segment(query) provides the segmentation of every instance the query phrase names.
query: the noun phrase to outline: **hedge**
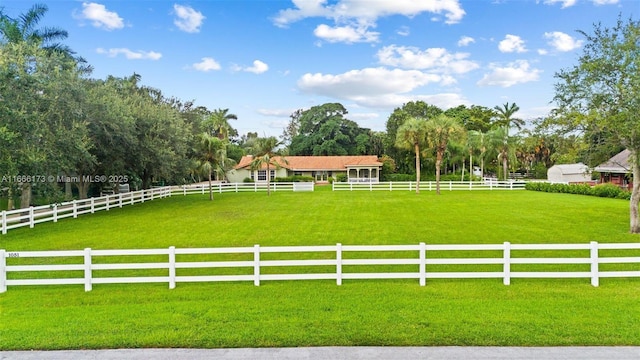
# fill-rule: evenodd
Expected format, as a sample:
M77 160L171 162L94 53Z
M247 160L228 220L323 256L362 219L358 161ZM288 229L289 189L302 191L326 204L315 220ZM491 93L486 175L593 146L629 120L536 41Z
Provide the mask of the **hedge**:
M623 189L613 184L603 184L592 186L585 184L554 184L543 182L527 182L524 189L535 191L554 193L564 193L585 195L630 200L631 192Z

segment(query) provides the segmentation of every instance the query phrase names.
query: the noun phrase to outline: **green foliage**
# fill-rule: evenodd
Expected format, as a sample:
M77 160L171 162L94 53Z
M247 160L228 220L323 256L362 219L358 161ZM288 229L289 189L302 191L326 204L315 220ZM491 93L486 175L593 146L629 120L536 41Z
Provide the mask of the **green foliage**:
M365 155L373 152L370 129L360 128L357 123L345 118L347 111L341 103L328 103L312 107L307 110L292 115L292 121L298 122L289 125L289 130L285 131L285 139L291 138L289 149L290 155ZM291 137L290 132L297 134Z
M587 184L553 184L545 182L527 182L524 189L536 191L555 193L563 193L585 195L611 198L615 198L629 200L631 195L629 191L624 190L613 184L600 184L595 186L591 186Z
M347 182L348 180L348 175L346 174L341 173L336 175L336 181L339 182Z
M307 176L295 175L294 176L282 177L276 177L273 182L313 182L314 180L315 179L311 176Z
M243 179L243 183L252 183L254 182L250 177L246 177Z

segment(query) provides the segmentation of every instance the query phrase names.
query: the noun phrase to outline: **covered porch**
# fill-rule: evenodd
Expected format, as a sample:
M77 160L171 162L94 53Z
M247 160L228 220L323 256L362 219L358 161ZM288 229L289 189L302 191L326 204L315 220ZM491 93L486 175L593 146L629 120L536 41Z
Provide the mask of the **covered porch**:
M352 166L347 167L348 182L367 183L375 183L379 182L379 168L374 166L357 166L359 167Z

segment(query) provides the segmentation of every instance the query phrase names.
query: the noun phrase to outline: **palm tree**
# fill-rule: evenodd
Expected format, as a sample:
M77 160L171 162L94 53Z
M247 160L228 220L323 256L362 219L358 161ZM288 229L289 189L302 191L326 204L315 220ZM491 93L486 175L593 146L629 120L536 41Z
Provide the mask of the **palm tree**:
M509 132L511 125L515 126L519 131L525 123L522 119L511 117L520 109L514 102L510 105L507 101L502 107L498 106L493 107L496 112L496 117L494 121L494 124L505 128L504 135L503 147L505 147L504 152L504 156L502 156L504 179L506 180L508 176L507 169L508 171L508 152Z
M468 143L470 155L470 164L471 170L473 166L472 155L474 149L479 151L480 163L481 174L484 174L484 165L485 155L487 151L487 134L480 131L473 130L468 132Z
M525 123L522 119L511 117L520 109L514 102L510 105L507 101L502 107L497 106L493 107L496 112L496 116L494 121L494 125L504 126L506 129L506 136L509 137L509 130L512 125L516 127L519 131Z
M488 142L494 150L495 149L498 153L497 160L502 163L503 170L502 172L503 176L502 177L503 181L508 179L508 159L512 152L511 147L513 140L507 136L507 132L506 127L499 127L492 130L487 133ZM502 178L499 175L498 178Z
M216 134L222 140L228 141L230 135L237 135L236 130L229 124L229 120L237 120L237 115L229 113L229 109L217 109L212 112L205 121L205 125L212 134Z
M68 36L68 32L62 29L55 27L46 27L38 29L36 27L48 10L47 4L34 4L27 12L18 16L18 18L12 18L7 15L0 8L0 34L4 42L9 43L17 43L24 42L32 44L36 44L46 50L61 53L71 57L74 53L69 47L58 42L60 40L65 40Z
M210 135L206 133L202 133L199 138L198 149L199 157L196 162L196 167L203 173L208 174L209 190L209 196L210 200L213 200L212 182L212 173L217 170L220 164L221 153L225 147L223 142L219 138Z
M415 151L416 182L416 194L419 194L420 172L420 146L424 145L426 132L426 120L410 117L397 130L395 146L400 149L411 150Z
M255 155L251 163L251 170L259 169L266 164L267 193L270 197L270 168L272 164L277 168L281 167L279 163L274 160L278 156L277 149L281 144L281 143L276 137L273 136L269 137L256 139L254 149ZM281 162L287 163L286 159L281 158Z
M444 154L450 141L462 139L464 135L464 129L460 123L455 119L442 114L426 122L426 140L430 147L436 151L436 193L440 195L440 172Z

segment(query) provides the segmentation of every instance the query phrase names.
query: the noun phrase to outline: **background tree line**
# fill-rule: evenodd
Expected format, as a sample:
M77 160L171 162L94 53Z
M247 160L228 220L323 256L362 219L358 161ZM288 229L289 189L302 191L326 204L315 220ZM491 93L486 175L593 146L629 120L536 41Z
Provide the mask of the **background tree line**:
M593 167L626 147L636 155L638 144L638 47L638 22L621 20L613 30L596 27L593 34L583 33L588 43L577 67L559 72L555 100L559 107L547 117L526 122L517 117L518 105L509 102L492 108L477 105L456 107L444 110L422 101L410 101L393 110L387 119L385 131L372 131L349 119L347 110L341 103L329 103L295 111L279 140L274 137L263 139L256 133L238 134L231 124L238 118L227 109L212 110L164 94L161 90L142 85L140 75L91 79L91 65L61 42L67 35L65 30L54 28L38 29L38 22L46 14L47 6L36 4L26 13L12 17L0 10L0 173L2 180L0 187L11 201L19 195L22 206L34 203L33 194L47 202L74 195L83 198L115 185L83 180L95 175L121 175L135 188L147 188L155 184L180 184L204 180L224 179L225 174L244 154L265 155L377 155L384 164L382 175L386 180L407 180L418 176L424 179L446 175L454 179L468 179L475 165L484 174L490 174L503 179L516 172L544 179L547 168L556 163L582 162ZM30 181L16 181L17 175L65 177L79 181L62 184L37 178Z

